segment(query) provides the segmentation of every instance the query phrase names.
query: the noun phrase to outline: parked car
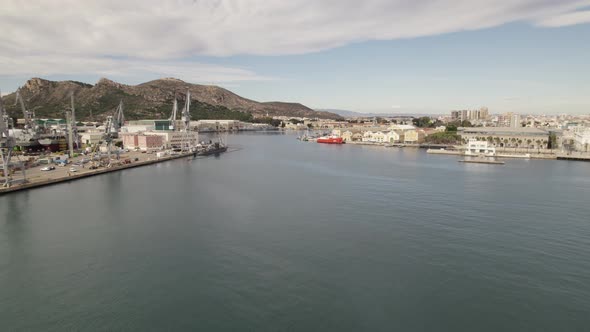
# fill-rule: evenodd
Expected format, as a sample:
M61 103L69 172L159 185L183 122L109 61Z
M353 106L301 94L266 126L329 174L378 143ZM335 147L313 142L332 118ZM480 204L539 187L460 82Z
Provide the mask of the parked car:
M47 166L40 169L42 171L50 171L55 169L55 167L53 166Z
M71 172L77 172L78 170L74 167L72 167L68 170Z

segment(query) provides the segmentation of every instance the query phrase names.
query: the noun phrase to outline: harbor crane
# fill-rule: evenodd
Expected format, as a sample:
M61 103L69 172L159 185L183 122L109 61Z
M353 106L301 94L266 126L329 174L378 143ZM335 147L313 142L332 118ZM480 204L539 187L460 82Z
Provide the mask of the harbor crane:
M9 119L8 114L5 112L1 96L0 98L0 156L2 163L2 168L4 179L2 186L5 187L9 187L12 181L11 172L11 159L13 150L15 145L15 138L10 136L8 125Z
M174 99L172 113L169 119L170 123L169 129L173 131L177 130L176 129L176 121L178 109L178 103L176 97L176 95Z
M22 95L19 87L16 92L15 105L20 104L24 119L24 127L25 131L30 132L32 133L37 131L36 129L36 125L34 122L35 116L34 111L30 111L26 109Z
M66 111L67 126L68 132L68 138L69 156L72 157L74 156L74 145L75 143L77 148L80 148L80 142L77 131L77 127L75 113L74 94L72 91L70 94L70 99L71 103L70 110Z
M182 144L181 151L184 152L187 148L190 152L194 148L191 141L192 139L190 133L190 107L191 99L190 90L187 90L186 99L182 114L181 120L183 125Z
M117 134L124 125L125 118L124 117L124 107L122 99L119 104L115 113L115 116L113 120L113 129Z

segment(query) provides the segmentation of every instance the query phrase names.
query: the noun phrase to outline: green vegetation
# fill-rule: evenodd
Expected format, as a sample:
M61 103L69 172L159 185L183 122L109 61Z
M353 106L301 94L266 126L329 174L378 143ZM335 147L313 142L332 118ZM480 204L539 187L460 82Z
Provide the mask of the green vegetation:
M432 119L430 117L424 116L425 117L421 117L412 119L413 125L421 128L430 127L432 123Z
M277 127L281 125L281 120L270 118L272 117L258 117L260 118L255 118L250 122L257 123L264 123Z
M451 132L456 132L458 127L472 127L472 124L469 122L471 121L465 120L464 121L456 120L458 121L450 122L447 124L446 125L446 131Z
M443 132L440 132L436 133L426 136L425 140L427 143L438 144L461 144L461 140L459 134L458 136L456 131L454 132L447 131Z
M548 148L551 149L556 149L557 147L557 137L555 133L553 132L551 132L549 136L549 141Z
M422 117L412 119L412 122L414 126L421 128L433 128L444 125L444 123L439 120L434 120L430 117L426 116Z
M252 114L247 112L237 111L231 110L226 107L222 106L216 106L205 103L198 101L191 101L191 119L194 120L210 119L229 120L237 120L247 122L251 122L253 118Z

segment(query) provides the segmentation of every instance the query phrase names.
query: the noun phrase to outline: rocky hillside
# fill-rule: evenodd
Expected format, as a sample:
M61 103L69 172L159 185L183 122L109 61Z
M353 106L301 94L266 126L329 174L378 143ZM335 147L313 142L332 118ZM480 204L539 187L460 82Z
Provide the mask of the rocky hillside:
M192 84L173 78L160 79L133 86L122 84L103 78L94 85L73 81L51 81L38 78L32 78L20 89L27 108L35 111L37 118L50 117L62 118L65 110L69 105L69 93L74 92L76 103L76 117L80 120L89 120L91 113L94 120L101 120L114 111L120 100L124 101L126 118L130 119L151 118L167 118L170 114L174 95L178 98L180 108L184 100L186 91L190 89L192 101L199 105L204 105L210 109L217 109L227 111L238 111L258 117L269 115L274 116L315 117L337 119L339 115L328 112L315 111L299 103L269 102L259 102L247 99L223 88L215 86ZM11 116L21 116L20 109L15 106L15 93L3 97L4 105Z

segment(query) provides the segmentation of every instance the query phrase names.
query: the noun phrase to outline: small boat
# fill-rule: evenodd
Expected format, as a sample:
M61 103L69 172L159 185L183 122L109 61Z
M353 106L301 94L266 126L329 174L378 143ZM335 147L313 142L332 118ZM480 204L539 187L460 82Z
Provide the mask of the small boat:
M343 144L344 142L342 137L332 136L321 136L323 137L318 137L316 140L317 143L332 144Z

